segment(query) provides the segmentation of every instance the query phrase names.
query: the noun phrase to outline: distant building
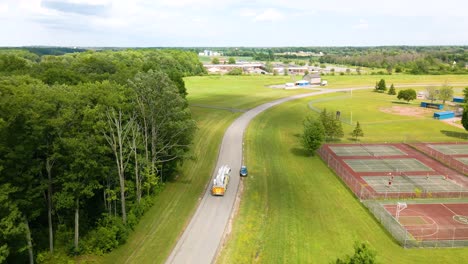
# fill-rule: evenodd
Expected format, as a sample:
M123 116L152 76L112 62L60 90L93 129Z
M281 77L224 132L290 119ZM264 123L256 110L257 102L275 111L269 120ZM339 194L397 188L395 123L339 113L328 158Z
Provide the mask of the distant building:
M214 51L208 50L204 50L204 51L199 53L200 56L221 56L222 54L222 53Z
M320 73L316 72L312 73L310 73L304 76L303 79L304 80L308 81L311 85L317 85L321 84L321 78Z

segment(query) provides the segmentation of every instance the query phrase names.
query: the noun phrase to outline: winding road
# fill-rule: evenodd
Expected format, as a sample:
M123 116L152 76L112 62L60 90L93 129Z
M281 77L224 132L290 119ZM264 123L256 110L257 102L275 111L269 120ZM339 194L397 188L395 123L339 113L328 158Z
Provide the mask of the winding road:
M232 170L230 183L224 197L215 197L210 194L210 188L207 188L199 205L189 224L175 246L166 262L167 264L180 263L199 263L201 264L214 262L221 245L225 231L232 213L239 185L240 178L238 174L242 162L243 140L244 132L250 122L255 116L272 107L286 102L298 99L317 95L355 90L373 89L373 87L354 87L356 88L330 89L296 95L276 100L256 107L246 112L234 121L225 132L219 152L217 163L212 178L214 178L219 167L226 164L230 166ZM420 86L432 86L429 84L406 84L398 87L409 86L413 87Z
M238 174L242 162L243 140L243 135L245 130L252 119L262 112L276 105L293 100L322 94L339 92L362 89L370 89L369 87L352 88L327 90L301 94L279 99L256 107L248 111L235 120L228 128L224 135L220 149L216 166L212 179L214 178L219 167L228 164L231 168L231 179L227 191L223 197L212 196L210 192L210 188L207 188L199 205L189 224L173 250L166 263L210 263L214 261L234 206L235 201L239 185L240 178Z

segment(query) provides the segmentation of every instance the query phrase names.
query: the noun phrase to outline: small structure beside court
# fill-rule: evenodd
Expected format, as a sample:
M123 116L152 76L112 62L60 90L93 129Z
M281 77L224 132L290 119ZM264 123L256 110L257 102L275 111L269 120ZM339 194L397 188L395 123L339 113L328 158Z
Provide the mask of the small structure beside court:
M421 102L421 107L430 108L442 110L444 107L444 105L443 104L431 103L425 102Z
M464 103L464 97L453 97L453 98L452 102L459 103Z
M434 113L433 118L441 120L446 119L453 118L455 117L455 113L452 111L446 111L442 112L438 112Z

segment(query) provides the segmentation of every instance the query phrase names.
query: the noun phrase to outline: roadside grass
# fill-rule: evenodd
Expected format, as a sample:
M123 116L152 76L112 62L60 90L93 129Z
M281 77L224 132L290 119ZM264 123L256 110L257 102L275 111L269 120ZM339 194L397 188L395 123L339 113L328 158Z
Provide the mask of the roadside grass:
M146 213L128 239L126 244L118 248L109 254L95 260L100 263L161 263L165 261L178 238L196 208L198 199L202 194L212 174L213 167L216 161L220 144L225 130L239 114L221 110L205 109L198 108L191 111L197 122L198 128L190 155L195 158L186 161L180 171L180 175L174 180L166 183L164 189L157 197L155 203L150 210Z
M195 157L186 161L180 170L179 176L174 180L166 183L162 192L158 195L152 208L143 216L125 244L116 249L112 252L103 256L84 256L80 258L83 262L108 263L163 263L169 255L177 240L196 208L197 203L209 181L217 158L220 143L226 129L242 113L232 113L225 110L209 109L197 107L191 107L192 114L196 121L198 126L190 156ZM215 102L224 107L235 106L240 103L238 97L244 95L248 97L252 88L255 92L247 105L251 107L278 98L288 96L288 91L273 90L263 87L264 78L257 79L251 76L245 76L248 78L240 78L222 77L220 82L217 78L205 77L194 77L186 79L189 94L188 99L190 103L198 103ZM190 79L200 79L196 86ZM218 100L219 94L222 94L223 101ZM280 78L271 78L273 83ZM237 96L228 96L233 93Z
M239 210L229 239L217 262L220 263L329 263L348 254L352 254L354 241L368 241L377 254L377 262L382 263L456 263L463 259L468 259L468 248L446 249L403 249L356 198L346 186L317 156L311 157L304 151L299 142L302 129L302 119L311 112L306 106L311 97L280 105L261 114L251 123L246 134L246 163L249 168L249 176L243 180L244 190ZM415 134L426 140L440 136L440 129L449 129L448 125L432 123L426 126L421 123L412 122L398 129L419 130ZM379 133L374 137L381 138L395 125L388 123L373 131L364 129L365 134ZM375 116L380 114L361 107L362 121L374 120ZM335 106L349 103L336 101ZM406 133L395 129L394 133ZM376 106L380 103L368 103ZM369 96L364 93L363 97Z
M145 215L130 236L126 243L109 254L99 257L82 257L83 262L112 263L163 263L176 243L178 237L194 212L199 198L211 176L218 152L219 145L225 130L240 113L234 113L224 110L210 109L192 106L192 113L197 122L198 128L192 149L193 160L187 160L181 169L179 177L174 181L166 183L164 190L159 194L154 205ZM207 105L234 108L248 109L265 102L295 94L310 92L312 90L287 90L266 88L265 85L276 84L292 81L290 76L204 76L184 78L188 92L189 104ZM302 116L310 112L305 105L309 99L304 100L299 110ZM252 226L252 231L256 230L258 226ZM354 86L351 80L347 86ZM301 153L300 148L294 151ZM326 96L337 96L334 94Z

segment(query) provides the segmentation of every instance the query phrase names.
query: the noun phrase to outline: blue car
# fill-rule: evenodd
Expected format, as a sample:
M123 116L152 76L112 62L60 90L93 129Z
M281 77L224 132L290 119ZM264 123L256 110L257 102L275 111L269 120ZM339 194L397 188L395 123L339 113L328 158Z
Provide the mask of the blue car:
M246 166L242 165L244 166L241 166L240 172L240 176L245 177L248 175L248 171Z

